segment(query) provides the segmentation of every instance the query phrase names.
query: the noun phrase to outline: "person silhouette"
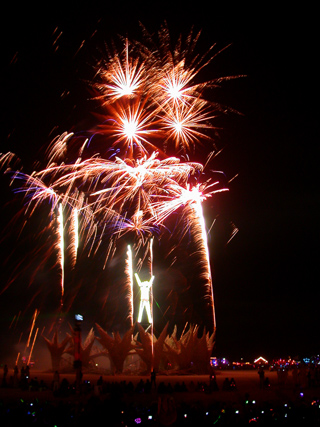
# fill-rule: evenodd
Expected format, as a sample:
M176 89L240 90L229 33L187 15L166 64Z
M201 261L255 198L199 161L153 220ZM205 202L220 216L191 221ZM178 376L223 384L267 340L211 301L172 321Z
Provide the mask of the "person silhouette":
M152 317L150 305L150 290L154 279L153 275L150 280L141 282L141 281L137 273L135 273L135 276L138 284L140 288L140 301L138 317L138 322L140 323L142 319L144 308L146 309L147 316L149 323L152 323Z

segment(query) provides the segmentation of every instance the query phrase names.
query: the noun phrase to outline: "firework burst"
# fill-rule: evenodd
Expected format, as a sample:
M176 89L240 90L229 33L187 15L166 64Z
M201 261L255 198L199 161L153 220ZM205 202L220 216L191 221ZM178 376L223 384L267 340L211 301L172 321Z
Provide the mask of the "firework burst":
M143 61L139 63L139 58L131 59L129 56L129 44L127 39L123 51L120 55L119 52L109 53L107 62L103 61L97 73L100 77L100 81L96 86L101 95L97 98L101 100L103 105L109 104L117 100L122 97L132 97L136 96L142 87L145 86L147 76L144 70L145 65Z
M116 250L117 242L130 236L134 243L133 249L137 254L142 247L149 249L154 237L160 238L167 230L166 221L176 211L184 209L183 218L189 217L182 228L185 234L189 229L197 243L204 266L201 271L206 283L205 298L210 298L211 322L215 326L213 295L209 255L201 203L218 192L226 190L217 182L202 181L204 167L201 163L181 160L178 156L193 152L195 145L211 141L210 131L216 111L204 96L204 91L218 82L195 83L199 73L214 57L192 55L200 34L190 33L184 45L181 38L172 50L168 31L164 26L159 33L160 46L156 48L147 32L145 44L124 40L122 51L110 50L98 65L97 80L94 85L102 110L102 120L87 137L65 133L55 139L47 149L45 166L29 175L18 171L12 176L15 181L23 180L23 186L17 190L24 193L26 204L25 213L31 215L46 201L50 201L51 213L57 212L59 237L58 241L61 272L61 295L64 296L65 247L64 242L65 222L70 221L71 244L66 248L72 248L72 266L76 268L80 248L88 248L88 254L94 254L103 249L105 266ZM130 307L128 316L133 325L132 268L131 247L127 254L127 270ZM12 153L1 155L1 164L6 167L12 162ZM173 146L175 157L164 153Z

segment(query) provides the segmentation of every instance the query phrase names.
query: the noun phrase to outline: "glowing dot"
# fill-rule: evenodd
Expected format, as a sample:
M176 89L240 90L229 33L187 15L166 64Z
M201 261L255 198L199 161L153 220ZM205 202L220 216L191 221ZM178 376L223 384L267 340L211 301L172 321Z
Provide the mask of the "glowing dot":
M124 132L127 137L131 139L134 137L136 132L137 128L136 122L132 121L125 121L124 124Z
M169 87L168 92L170 97L174 99L179 99L181 96L181 94L179 86L175 85L173 85Z
M175 125L174 126L177 132L180 133L182 132L182 123L180 122L175 122Z
M122 89L122 94L125 95L131 95L133 93L133 89L132 86L128 85L127 86L123 86Z

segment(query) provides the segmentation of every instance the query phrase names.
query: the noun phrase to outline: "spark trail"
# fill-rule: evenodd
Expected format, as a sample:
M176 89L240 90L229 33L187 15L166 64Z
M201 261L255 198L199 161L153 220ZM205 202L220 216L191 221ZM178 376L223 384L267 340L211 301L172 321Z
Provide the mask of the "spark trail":
M130 244L129 246L128 244L127 249L126 266L127 286L128 290L127 293L129 301L129 311L130 327L133 326L133 317L134 313L133 306L133 269L132 252Z

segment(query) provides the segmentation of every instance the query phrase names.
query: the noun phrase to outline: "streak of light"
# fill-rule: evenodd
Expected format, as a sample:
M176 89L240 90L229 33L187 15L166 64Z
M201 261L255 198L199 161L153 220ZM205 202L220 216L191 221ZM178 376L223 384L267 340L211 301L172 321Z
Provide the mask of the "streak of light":
M36 320L39 314L39 311L36 309L35 309L32 320L32 322L29 335L28 340L26 346L26 348L28 348L30 344L31 336L32 335Z
M63 214L63 210L61 202L59 205L58 212L58 242L59 256L61 272L61 280L60 284L61 290L61 305L63 304L64 288L64 231Z
M34 337L30 351L29 356L27 363L28 366L30 363L33 351L36 339L38 334L39 328L37 328Z
M128 288L129 309L130 326L133 326L133 317L134 313L133 300L133 271L132 256L132 252L131 247L129 244L127 247L126 268L126 274L128 283L127 290Z

